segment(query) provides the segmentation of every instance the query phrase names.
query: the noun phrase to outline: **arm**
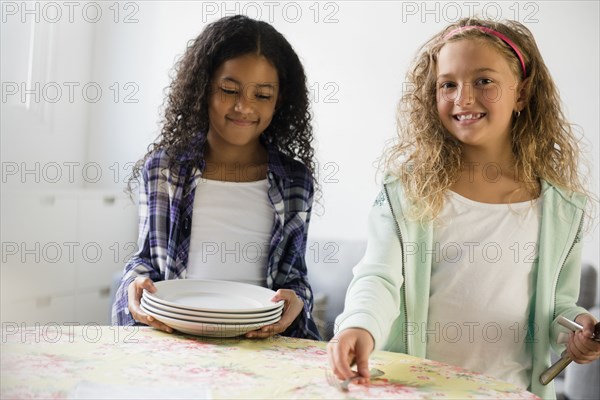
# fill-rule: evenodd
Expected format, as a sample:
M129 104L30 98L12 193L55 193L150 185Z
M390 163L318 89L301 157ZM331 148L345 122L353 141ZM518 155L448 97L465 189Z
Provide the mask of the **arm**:
M122 278L116 293L112 311L112 323L115 325L134 325L136 322L132 316L129 309L129 297L128 292L130 284L138 277L145 277L152 281L156 281L161 280L161 275L159 270L152 264L151 260L150 231L151 227L149 211L149 198L150 194L148 178L148 162L141 173L142 181L140 185L139 204L139 223L138 250L126 264Z
M570 320L575 320L578 315L587 313L585 309L576 305L579 293L580 286L582 245L580 237L581 232L578 232L568 255L564 262L557 281L555 292L555 299L554 318L551 325L550 342L553 350L559 354L564 350L564 346L558 344L558 336L563 330L558 323L558 317L562 316Z
M302 236L300 242L295 251L295 260L285 282L281 288L292 290L301 301L302 308L291 325L286 330L283 334L286 336L297 337L302 337L317 340L322 340L317 327L312 317L313 301L313 292L307 277L307 268L305 258L309 225L311 217L314 189L312 185L310 185L308 204L308 210L306 214L306 218L301 230L297 234ZM294 243L299 242L294 239Z
M556 290L556 299L555 318L552 325L552 337L551 343L555 346L555 350L560 350L556 344L559 332L557 320L558 316L563 316L578 323L583 327L583 331L575 332L570 334L566 349L567 353L574 362L585 364L589 363L600 358L600 342L592 340L595 325L598 321L594 316L589 313L583 308L576 305L580 289L581 261L582 244L580 238L581 233L579 230L572 248L560 274Z
M273 289L278 291L272 301L284 300L286 303L281 320L276 324L264 327L247 335L249 337L266 337L279 333L286 336L307 338L317 340L321 339L319 332L311 314L313 306L313 293L307 278L307 269L305 261L305 257L308 229L311 215L314 190L311 180L307 180L308 184L306 204L307 211L294 212L286 223L289 229L286 248L282 257L274 283Z
M365 255L353 271L354 277L347 291L344 311L336 320L336 334L328 346L329 360L335 374L342 380L354 376L349 367L353 362L357 362L358 372L363 377L368 378L368 357L373 348L382 348L387 340L392 324L399 314L401 304L400 289L403 283L402 268L402 252L395 221L385 196L382 192L370 212L368 227L368 242Z

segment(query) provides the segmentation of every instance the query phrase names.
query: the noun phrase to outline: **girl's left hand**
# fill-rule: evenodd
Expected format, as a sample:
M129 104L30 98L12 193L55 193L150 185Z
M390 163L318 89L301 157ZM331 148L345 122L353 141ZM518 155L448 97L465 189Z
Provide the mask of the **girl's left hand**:
M284 306L281 318L277 323L265 326L257 330L249 332L245 336L248 338L266 338L284 332L295 320L302 311L304 307L304 303L296 294L293 290L287 289L279 289L271 300L271 301L276 302L284 300Z
M574 321L583 326L583 331L574 332L570 334L569 340L567 346L567 353L574 362L582 364L586 364L600 358L600 342L597 342L591 339L595 324L598 322L592 315L587 313L585 314L579 314Z

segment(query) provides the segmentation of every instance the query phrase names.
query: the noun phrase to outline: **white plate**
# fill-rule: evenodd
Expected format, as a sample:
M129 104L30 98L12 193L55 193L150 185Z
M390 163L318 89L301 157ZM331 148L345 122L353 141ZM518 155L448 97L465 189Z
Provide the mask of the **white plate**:
M276 294L271 290L263 287L237 282L210 280L175 279L156 282L154 285L157 289L155 293L146 292L147 297L161 304L196 311L230 313L254 313L271 310L280 307L283 301L275 303L269 300Z
M272 320L259 323L249 324L218 324L202 323L167 317L153 312L147 309L142 305L141 307L145 312L174 329L183 333L208 337L218 337L220 338L242 336L246 333L277 322L280 318L278 317Z
M213 318L228 319L253 318L264 318L268 317L273 318L277 314L281 314L283 307L282 303L280 307L260 313L223 313L211 312L195 311L183 308L170 306L159 303L146 295L146 291L145 290L142 296L142 300L146 302L146 304L155 308L160 312L168 312L188 316Z
M213 318L200 316L196 316L174 312L166 311L153 306L144 298L142 298L141 303L145 309L167 317L197 322L217 324L237 324L244 323L242 324L258 323L272 320L281 316L283 310L279 310L277 313L255 318L245 318L245 314L235 314L239 318Z

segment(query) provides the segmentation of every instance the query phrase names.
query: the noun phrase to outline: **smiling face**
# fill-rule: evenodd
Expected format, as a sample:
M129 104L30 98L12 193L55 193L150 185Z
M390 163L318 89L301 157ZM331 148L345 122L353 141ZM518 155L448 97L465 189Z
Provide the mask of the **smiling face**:
M208 105L209 123L209 129L207 139L212 149L243 148L254 149L258 145L260 135L269 125L273 117L278 97L278 74L276 69L265 57L252 54L247 54L226 61L215 71L212 82L212 91Z
M504 149L511 144L510 132L513 113L521 109L522 105L519 99L518 78L511 69L504 55L490 45L481 40L464 39L446 44L441 48L438 56L436 89L437 93L437 110L443 126L464 145L489 147L496 149Z

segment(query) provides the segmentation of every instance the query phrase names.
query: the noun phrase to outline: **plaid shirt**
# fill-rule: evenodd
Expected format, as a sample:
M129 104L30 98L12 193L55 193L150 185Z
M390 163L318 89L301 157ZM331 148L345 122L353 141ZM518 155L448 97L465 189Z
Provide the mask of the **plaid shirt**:
M177 175L170 173L168 167L168 156L164 150L159 150L147 160L142 171L143 182L140 186L140 214L138 250L125 266L123 276L117 290L112 312L112 322L116 325L132 325L136 322L129 313L127 287L138 276L147 276L153 281L185 278L191 235L191 222L197 178L205 166L191 169L181 166ZM320 336L311 314L313 303L312 291L307 279L307 270L305 260L306 243L314 190L311 175L303 164L284 155L267 144L268 155L268 198L274 210L274 220L269 248L266 283L268 288L275 290L282 288L293 290L304 302L304 309L300 316L283 334L287 336L308 338L320 340Z

